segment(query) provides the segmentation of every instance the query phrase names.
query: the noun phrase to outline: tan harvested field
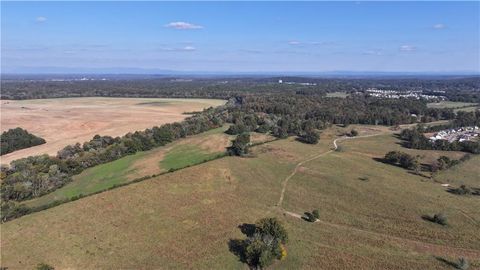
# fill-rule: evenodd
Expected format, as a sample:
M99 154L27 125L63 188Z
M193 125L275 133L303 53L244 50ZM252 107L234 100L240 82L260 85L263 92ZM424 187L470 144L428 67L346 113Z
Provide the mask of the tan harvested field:
M1 163L6 164L13 160L33 155L44 154L55 155L61 149L67 145L90 140L95 134L114 136L121 136L129 132L140 130L167 123L181 121L189 116L185 112L198 111L213 106L223 105L225 100L199 99L121 98L73 98L26 100L1 100L1 132L5 131L11 128L21 127L36 135L45 139L48 143L41 145L17 151L1 156Z

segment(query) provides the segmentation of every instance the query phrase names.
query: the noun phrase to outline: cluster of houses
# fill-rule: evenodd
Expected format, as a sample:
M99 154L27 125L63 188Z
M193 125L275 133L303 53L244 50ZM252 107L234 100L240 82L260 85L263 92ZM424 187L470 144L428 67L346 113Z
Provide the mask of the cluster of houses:
M284 82L284 81L280 79L279 81L278 79L278 83L280 84L295 85L310 86L314 86L318 85L316 83L304 82Z
M431 141L442 140L446 140L449 142L460 141L458 142L468 141L472 140L476 138L480 138L480 130L478 126L474 126L472 127L460 127L462 128L444 130L440 131L433 136L429 138Z
M411 91L406 91L388 90L373 88L369 88L365 91L369 96L382 98L391 99L410 98L420 100L418 99L435 100L439 101L443 100L447 100L445 96L429 95L425 95L421 90Z

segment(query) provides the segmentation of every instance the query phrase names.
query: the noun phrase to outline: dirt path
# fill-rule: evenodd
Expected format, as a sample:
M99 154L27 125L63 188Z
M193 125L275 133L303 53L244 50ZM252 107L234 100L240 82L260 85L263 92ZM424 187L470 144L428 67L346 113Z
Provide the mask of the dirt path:
M395 236L378 232L361 229L353 226L332 223L318 219L315 223L316 223L342 229L383 237L396 242L400 245L407 245L416 251L423 251L427 250L431 253L444 256L450 256L465 257L471 259L475 259L480 257L480 250L473 249L459 248L443 245L424 242ZM286 188L288 182L298 171L301 166L306 163L328 154L338 149L338 145L337 142L345 140L364 138L378 136L387 134L389 133L381 132L382 133L353 137L344 137L338 138L333 141L334 148L328 151L316 155L298 163L292 173L288 176L285 179L282 183L282 189L280 197L276 207L285 214L298 219L302 219L302 215L285 210L281 206L283 201ZM463 211L459 211L463 214L466 215ZM475 224L477 222L473 220Z
M338 149L337 141L344 140L370 137L382 135L387 134L385 133L377 133L379 134L366 135L362 136L350 137L344 137L338 138L333 141L334 148L328 151L321 153L298 163L295 167L293 171L290 175L286 177L282 183L282 187L281 194L279 200L276 205L277 207L281 207L281 206L283 202L285 192L288 181L297 173L299 168L304 164L311 161L328 154Z

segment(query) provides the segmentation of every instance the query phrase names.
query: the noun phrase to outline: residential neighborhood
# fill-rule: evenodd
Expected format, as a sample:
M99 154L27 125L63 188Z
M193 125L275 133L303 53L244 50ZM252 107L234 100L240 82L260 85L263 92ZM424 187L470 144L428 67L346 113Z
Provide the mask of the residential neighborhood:
M393 99L406 98L410 98L420 100L418 99L434 100L441 101L446 100L446 96L429 95L425 95L422 90L412 91L387 90L374 88L369 88L365 91L369 96L382 98Z
M429 136L430 141L442 140L446 140L449 142L459 141L457 142L469 141L480 138L480 130L478 126L475 126L471 127L463 127L455 129L442 130L430 137Z

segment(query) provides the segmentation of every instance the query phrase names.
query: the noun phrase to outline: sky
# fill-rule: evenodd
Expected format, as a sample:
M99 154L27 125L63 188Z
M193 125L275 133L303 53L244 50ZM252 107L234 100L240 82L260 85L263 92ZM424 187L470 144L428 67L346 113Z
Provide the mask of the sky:
M165 70L207 72L320 72L343 71L368 72L480 72L480 2L242 2L9 2L1 1L1 68L3 73L85 70L93 72L142 70L148 73Z

